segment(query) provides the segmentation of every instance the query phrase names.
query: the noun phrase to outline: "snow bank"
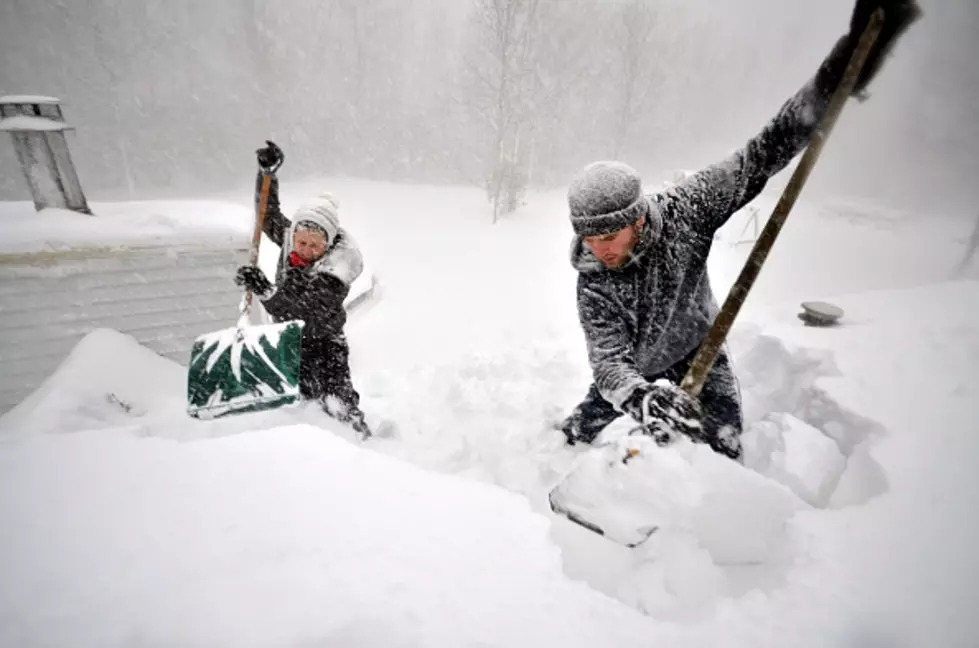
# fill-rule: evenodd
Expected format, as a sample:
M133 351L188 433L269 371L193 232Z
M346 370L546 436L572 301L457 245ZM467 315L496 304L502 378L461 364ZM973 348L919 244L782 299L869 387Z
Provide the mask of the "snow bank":
M974 283L838 300L857 317L880 312L871 341L860 326L821 331L769 320L737 340L735 357L768 357L773 379L794 382L778 394L752 379L745 398L762 397L780 415L754 420L753 427L777 424L783 442L833 426L846 464L838 489L876 469L887 475L882 490L821 509L804 505L774 481L688 445L650 457L644 479L678 506L646 546L631 553L548 513L544 495L562 471L585 454L560 447L541 420L557 394L573 393L558 337L527 353L458 360L467 370L443 364L405 376L385 394L402 407L400 437L355 447L334 428L281 425L303 413L240 418L220 428L167 418L182 394L183 374L108 331L90 336L48 386L19 411L24 432L78 431L2 437L0 444L0 630L0 643L102 645L139 641L162 644L302 645L319 642L349 645L719 645L745 646L962 645L979 630L970 611L976 592L975 523L979 444L971 404L979 396L966 371L979 348L979 335L968 319L979 297ZM926 345L897 354L880 353L889 341L910 330ZM110 390L132 406L129 413L93 396ZM403 459L438 470L438 475L408 465ZM755 558L756 566L724 563ZM423 390L429 407L417 410ZM103 361L105 377L91 368Z
M249 433L232 438L187 444L136 438L119 432L90 432L64 437L42 436L0 447L0 510L4 532L0 537L0 645L101 646L144 645L531 646L646 646L656 626L649 620L563 576L558 550L548 541L546 519L531 513L525 500L500 489L459 478L437 475L347 443L308 425Z
M846 460L835 442L821 431L789 414L783 413L774 413L746 432L743 439L747 466L760 474L764 474L787 486L802 499L815 506L824 506L831 496L846 465Z
M979 420L975 413L979 384L975 379L975 363L979 355L979 331L974 318L979 309L979 282L965 281L916 288L836 297L830 300L846 310L848 323L834 329L809 329L791 321L794 316L775 305L761 326L762 340L781 339L783 350L807 347L806 357L831 356L820 371L807 370L811 381L786 411L833 439L846 458L846 466L827 505L833 510L801 515L794 526L808 538L806 555L789 574L793 582L821 583L849 601L849 617L877 627L894 646L971 645L979 633L971 602L977 599L979 525L974 520L979 501ZM834 475L839 465L823 439L817 441L823 450L806 454Z
M67 210L51 208L36 212L30 202L0 202L0 253L54 252L87 247L108 248L157 245L202 244L247 247L254 224L253 212L246 207L219 201L145 201L114 203L91 203L92 217Z
M0 434L40 434L59 433L126 425L148 413L171 420L184 409L187 376L186 369L140 345L130 336L108 329L98 329L85 336L51 375L37 389L0 419Z

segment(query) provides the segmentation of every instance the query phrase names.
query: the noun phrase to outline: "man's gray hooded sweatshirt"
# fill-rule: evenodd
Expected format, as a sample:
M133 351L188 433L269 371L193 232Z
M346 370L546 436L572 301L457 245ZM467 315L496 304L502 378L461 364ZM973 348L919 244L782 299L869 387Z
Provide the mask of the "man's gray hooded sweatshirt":
M780 110L761 132L724 160L699 171L673 187L658 193L643 195L638 175L625 164L601 162L590 165L570 184L568 197L574 231L571 259L579 273L577 289L578 307L596 387L603 398L620 411L636 388L647 385L647 377L659 374L688 356L703 341L719 309L707 278L707 260L715 231L761 192L768 181L806 147L827 107L831 96L841 79L855 45L853 38L843 37L816 73ZM631 259L621 269L606 269L585 244L582 237L608 233L637 222L643 216L647 217Z

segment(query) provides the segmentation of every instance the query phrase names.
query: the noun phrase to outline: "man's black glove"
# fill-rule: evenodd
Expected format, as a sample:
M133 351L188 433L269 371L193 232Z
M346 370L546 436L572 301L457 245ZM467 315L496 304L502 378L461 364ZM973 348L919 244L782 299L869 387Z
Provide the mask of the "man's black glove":
M881 8L884 12L884 23L877 40L871 50L854 89L854 95L862 95L870 83L877 74L899 38L922 14L917 0L857 0L852 14L848 39L851 45L855 49L875 10Z
M703 415L700 403L674 383L664 380L660 380L636 389L623 405L624 411L642 425L646 433L651 435L661 444L667 443L679 433L699 442L704 436L702 419Z
M677 434L683 434L695 442L709 445L714 451L737 461L742 460L742 449L739 436L729 429L721 429L715 437L707 433L704 426L704 412L698 400L692 397L674 383L666 380L659 380L652 384L636 389L630 397L623 405L623 409L643 426L644 432L652 437L661 445L665 445L674 439Z
M262 170L268 172L273 172L279 168L284 160L284 154L280 148L272 141L266 139L266 147L258 149L256 152L258 163Z
M273 285L267 278L260 268L255 266L250 265L239 267L235 277L235 283L252 291L258 298L263 300L268 298L273 293Z

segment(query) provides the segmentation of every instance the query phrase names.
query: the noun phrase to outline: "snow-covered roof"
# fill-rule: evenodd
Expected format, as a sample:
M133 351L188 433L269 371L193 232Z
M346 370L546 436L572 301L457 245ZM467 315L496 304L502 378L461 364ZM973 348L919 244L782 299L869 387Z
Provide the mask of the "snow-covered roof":
M72 127L63 122L44 117L25 115L18 115L16 116L0 119L0 131L10 131L49 132L56 131L71 130Z
M0 202L0 254L24 254L78 250L154 247L184 244L214 246L232 248L247 247L254 223L254 217L249 207L226 202L185 200L181 201L146 201L90 204L94 216L51 207L37 212L30 201Z
M6 96L0 97L0 104L60 104L60 99L54 97L39 95L8 95Z

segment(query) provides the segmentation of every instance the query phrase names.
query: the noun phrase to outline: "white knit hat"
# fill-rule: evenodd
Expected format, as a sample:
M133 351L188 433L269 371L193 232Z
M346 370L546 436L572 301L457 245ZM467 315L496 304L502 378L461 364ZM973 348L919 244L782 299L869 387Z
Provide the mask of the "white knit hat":
M292 219L291 235L298 229L302 229L302 223L311 223L326 233L328 246L333 243L337 235L339 227L338 201L329 193L322 193L314 202L302 205L296 211Z

